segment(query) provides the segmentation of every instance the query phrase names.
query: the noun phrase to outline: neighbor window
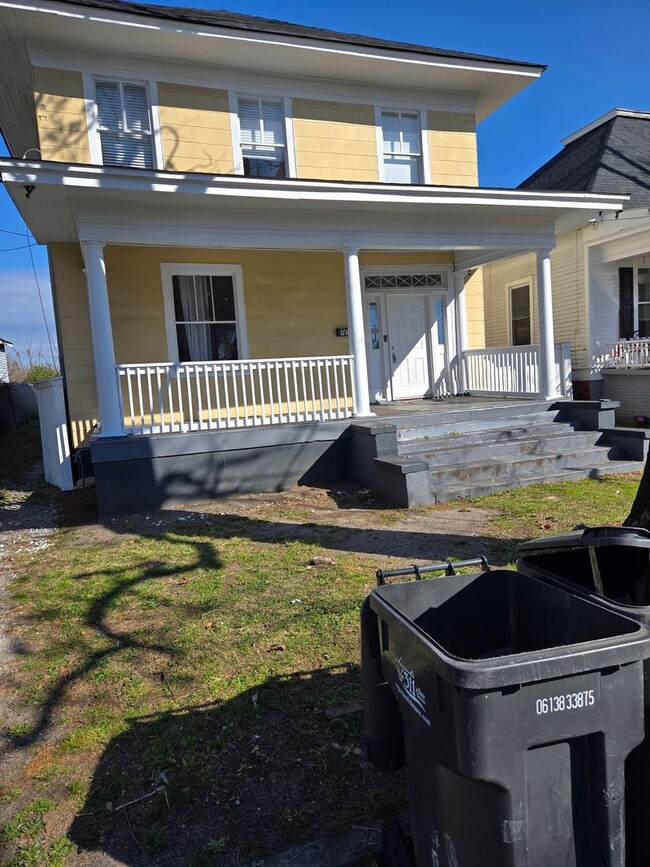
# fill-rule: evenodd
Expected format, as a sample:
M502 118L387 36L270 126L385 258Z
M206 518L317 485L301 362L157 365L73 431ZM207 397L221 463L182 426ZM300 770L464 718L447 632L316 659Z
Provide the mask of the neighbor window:
M511 345L515 346L524 345L530 345L532 341L531 326L530 293L530 287L528 283L509 288L510 302Z
M619 336L624 339L641 338L650 338L650 268L642 266L619 268Z
M639 337L644 338L650 337L650 268L639 267L637 272L638 324L638 331Z
M183 362L236 360L238 356L237 323L234 279L232 275L197 274L172 274L172 287L176 337L178 349L178 361Z
M384 181L388 183L415 184L421 183L422 179L421 167L422 147L419 117L418 113L413 113L394 111L381 111L381 123L383 147L383 167Z
M287 159L284 126L284 109L282 100L240 97L237 101L244 175L254 177L287 178Z
M97 112L98 129L104 165L136 167L149 169L154 167L153 144L150 106L147 88L144 84L122 81L98 79L95 83L95 97Z

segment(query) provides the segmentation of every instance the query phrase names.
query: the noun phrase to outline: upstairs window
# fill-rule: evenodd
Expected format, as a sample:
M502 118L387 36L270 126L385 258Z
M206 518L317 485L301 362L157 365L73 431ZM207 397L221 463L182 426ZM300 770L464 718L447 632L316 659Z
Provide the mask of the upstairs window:
M421 162L422 158L422 145L419 115L415 113L392 111L381 111L381 123L383 146L383 167L384 181L388 183L411 184L418 184L422 182Z
M153 143L150 104L146 85L137 83L102 79L95 81L95 98L97 110L98 131L101 145L103 165L122 166L149 169L154 169Z
M244 175L251 177L287 178L287 159L284 126L284 109L282 100L240 97L237 101Z
M509 287L510 305L511 345L515 346L530 345L532 341L531 324L530 285L528 283L520 285Z

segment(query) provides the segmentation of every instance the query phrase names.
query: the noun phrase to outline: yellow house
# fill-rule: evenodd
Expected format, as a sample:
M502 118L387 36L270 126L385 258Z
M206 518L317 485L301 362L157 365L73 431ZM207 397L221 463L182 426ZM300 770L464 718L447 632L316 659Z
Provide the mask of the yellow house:
M581 220L621 208L618 196L485 189L478 186L476 124L543 73L540 65L333 32L231 13L99 0L6 0L0 12L2 29L0 123L12 155L0 161L2 179L38 242L48 244L71 447L90 447L100 509L105 514L161 504L171 498L268 487L340 474L349 468L353 424L373 417L373 405L465 393L485 345L481 264L531 250L539 278L540 332L532 393L549 400L558 396L551 304L549 250L554 246L556 219L578 214ZM502 384L472 389L503 394Z

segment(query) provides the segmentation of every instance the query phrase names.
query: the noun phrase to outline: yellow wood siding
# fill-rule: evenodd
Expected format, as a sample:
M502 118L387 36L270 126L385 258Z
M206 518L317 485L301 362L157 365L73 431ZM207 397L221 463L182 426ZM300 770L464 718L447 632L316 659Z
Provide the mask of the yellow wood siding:
M374 108L370 105L343 103L317 100L293 99L293 123L297 170L297 177L308 179L355 181L365 182L378 181L379 177Z
M480 268L465 282L465 297L467 320L468 349L485 347L485 327L483 276Z
M97 416L94 370L86 285L82 271L84 264L79 246L71 243L55 243L50 246L52 272L55 285L57 328L65 369L70 417L72 444L76 447L93 426Z
M234 167L228 96L226 91L207 88L164 83L158 83L160 121L164 161L164 169L183 172L203 172L219 174L234 173Z
M569 341L572 345L572 363L574 367L591 367L591 360L587 352L587 318L584 270L583 229L567 231L557 237L557 247L551 253L551 268L554 332L556 342ZM536 256L531 253L517 256L484 267L485 284L486 336L487 346L506 346L510 344L508 298L507 286L532 280L533 343L538 340Z
M44 160L89 164L91 160L89 146L82 76L79 72L41 68L35 68L33 72L34 76L34 93L36 117L39 139L39 146Z
M476 186L478 182L477 144L474 115L446 112L427 112L428 131L427 131L432 184L441 185Z

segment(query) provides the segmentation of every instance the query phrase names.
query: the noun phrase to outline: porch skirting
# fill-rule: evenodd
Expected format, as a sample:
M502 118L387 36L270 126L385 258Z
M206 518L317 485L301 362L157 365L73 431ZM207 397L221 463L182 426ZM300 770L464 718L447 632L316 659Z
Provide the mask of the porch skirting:
M279 490L296 484L311 484L348 477L350 473L350 421L296 424L276 428L165 434L131 437L95 437L90 446L100 517L159 509L174 502L217 497L241 493Z

